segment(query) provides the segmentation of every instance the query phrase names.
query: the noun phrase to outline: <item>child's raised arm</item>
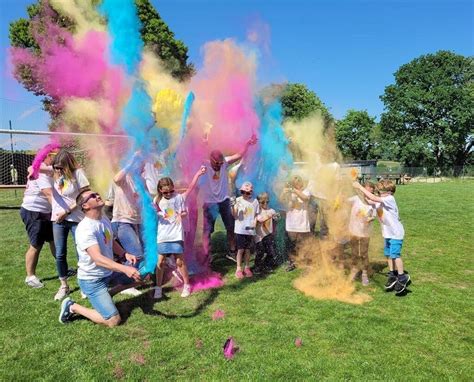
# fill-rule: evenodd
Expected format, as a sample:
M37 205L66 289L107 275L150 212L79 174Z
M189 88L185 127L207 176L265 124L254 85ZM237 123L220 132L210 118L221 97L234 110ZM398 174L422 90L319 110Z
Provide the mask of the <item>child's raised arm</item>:
M192 180L191 183L187 189L182 195L185 200L190 193L191 193L195 186L200 176L204 175L206 172L206 168L205 166L201 166L199 170L197 171Z
M383 201L383 199L373 194L369 191L364 188L360 183L356 182L354 182L353 185L353 187L357 190L361 191L368 199L375 202L382 203Z

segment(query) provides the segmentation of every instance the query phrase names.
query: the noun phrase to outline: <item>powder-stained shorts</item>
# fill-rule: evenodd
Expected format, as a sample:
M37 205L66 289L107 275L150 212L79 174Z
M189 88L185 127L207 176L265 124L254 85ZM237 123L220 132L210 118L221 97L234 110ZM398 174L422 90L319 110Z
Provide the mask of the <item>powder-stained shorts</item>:
M384 256L385 256L392 259L400 258L401 256L401 251L403 243L403 240L385 238L384 241L385 241L384 250Z
M30 211L22 207L20 210L20 215L25 226L29 239L30 244L34 247L37 248L41 246L46 242L50 242L53 241L53 234L52 229L51 214L44 213L32 211Z

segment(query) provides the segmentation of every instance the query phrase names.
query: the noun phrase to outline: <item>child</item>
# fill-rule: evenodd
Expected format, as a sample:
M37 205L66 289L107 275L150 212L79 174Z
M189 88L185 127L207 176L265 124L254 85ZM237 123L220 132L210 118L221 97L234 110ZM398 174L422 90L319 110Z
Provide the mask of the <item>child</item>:
M303 180L300 176L296 175L292 179L287 188L284 189L283 198L288 202L288 210L286 214L286 230L288 234L290 242L290 247L288 264L286 271L291 271L296 268L294 260L297 245L307 236L310 231L309 208L309 202L311 194L309 190L304 188Z
M250 259L250 251L254 238L256 234L255 230L256 224L256 217L259 212L259 205L257 199L252 199L253 189L252 183L248 182L244 182L240 189L241 196L237 198L232 208L232 214L235 220L235 225L234 232L236 235L237 259L237 267L235 275L238 279L242 279L245 277L252 277L253 275L249 265ZM243 256L245 265L243 273L242 270L242 260Z
M404 229L399 219L398 208L393 194L395 193L396 187L392 181L388 180L383 180L378 183L377 187L380 192L380 196L375 195L363 187L357 182L353 184L355 188L363 192L366 197L373 202L380 203L377 207L377 211L382 228L382 233L385 241L384 254L387 257L389 269L388 279L385 285L386 290L395 290L396 294L402 294L406 289L407 285L410 280L410 276L404 273L403 262L401 258L401 251L404 235Z
M254 271L257 273L264 271L270 271L276 266L276 252L274 238L273 220L279 219L280 215L273 209L269 208L269 197L268 193L264 192L258 195L257 199L259 203L259 214L257 215L256 238L256 254ZM266 256L264 260L265 253Z
M162 178L158 181L157 190L157 195L154 200L158 211L158 233L157 238L159 258L156 273L156 285L154 288L154 298L159 300L162 296L162 283L166 256L174 256L178 270L182 276L184 284L181 297L188 297L191 293L191 288L189 282L189 276L186 265L183 258L184 248L184 235L182 219L186 214L185 200L194 188L199 177L205 173L206 169L202 166L195 174L189 187L183 194L175 194L173 181L168 177Z
M371 226L371 222L374 220L376 212L374 206L367 202L367 197L361 197L356 195L349 198L348 201L352 204L349 225L349 230L351 237L350 241L351 245L353 264L351 275L351 279L355 281L357 274L362 271L361 281L363 286L369 285L368 272L369 263L368 252ZM363 187L368 191L372 193L374 192L374 186L371 182L366 182Z

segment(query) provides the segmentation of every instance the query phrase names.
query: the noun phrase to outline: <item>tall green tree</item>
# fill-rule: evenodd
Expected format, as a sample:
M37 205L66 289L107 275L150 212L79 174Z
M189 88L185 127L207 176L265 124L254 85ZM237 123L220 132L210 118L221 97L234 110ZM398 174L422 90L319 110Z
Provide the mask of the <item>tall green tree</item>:
M370 116L367 111L349 110L342 120L337 121L336 126L336 141L341 152L345 158L356 160L363 160L374 159L374 150L376 147L376 132L377 125L375 118Z
M284 88L281 95L281 100L284 118L290 119L298 121L316 112L320 112L327 128L334 122L334 119L326 106L313 91L309 90L304 84L296 83L289 83Z
M135 0L137 7L138 16L142 23L141 36L145 46L155 52L163 61L166 67L175 78L181 81L185 80L194 74L194 66L188 62L187 48L183 42L175 39L173 33L159 15L148 0ZM21 18L10 23L9 30L10 43L14 47L18 47L30 50L36 55L41 57L42 52L33 34L33 26L35 22L41 24L46 18L61 27L74 33L75 25L72 20L58 13L50 7L47 0L38 0L37 2L27 7L28 18ZM61 107L59 101L49 96L42 87L39 79L35 78L33 68L26 65L20 68L15 68L17 80L28 90L39 96L43 96L44 109L50 113L53 121L61 114ZM98 5L101 0L90 0L93 5ZM35 30L41 34L41 26Z
M381 97L386 109L381 118L381 127L386 144L395 147L400 159L408 166L433 166L439 169L444 169L454 166L462 166L472 160L474 129L474 57L467 57L447 51L440 51L434 54L423 55L400 67L395 74L395 83L386 87L385 92Z

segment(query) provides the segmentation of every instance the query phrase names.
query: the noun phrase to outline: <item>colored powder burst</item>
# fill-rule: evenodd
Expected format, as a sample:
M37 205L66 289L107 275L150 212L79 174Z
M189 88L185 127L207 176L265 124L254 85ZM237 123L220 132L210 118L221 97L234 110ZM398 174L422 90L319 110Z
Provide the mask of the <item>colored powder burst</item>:
M33 179L37 179L39 174L40 167L42 163L50 152L57 150L61 147L59 143L60 142L53 141L45 146L37 152L32 164L32 173L31 178Z
M239 185L248 180L254 184L255 196L262 192L268 192L273 205L279 207L279 198L277 195L277 190L281 190L282 184L278 184L278 180L284 180L286 173L290 171L293 165L293 159L288 147L288 141L285 135L282 124L282 108L280 102L276 101L266 107L261 100L256 107L261 116L260 140L257 153L249 160L245 160L244 168L238 173L236 184Z
M138 18L135 3L131 0L123 0L118 7L116 1L110 0L105 0L98 10L108 19L108 28L112 38L110 53L112 61L124 67L127 74L136 77L143 47L143 43L140 37L141 24ZM133 138L135 146L133 150L140 149L145 156L151 154L152 144L149 133L154 123L151 113L151 100L144 88L144 84L136 79L133 84L132 94L122 113L121 124L128 135ZM156 243L157 221L151 198L148 193L141 175L135 172L133 178L141 202L142 214L142 232L144 244L145 261L139 270L142 275L154 273L157 261L157 247Z

